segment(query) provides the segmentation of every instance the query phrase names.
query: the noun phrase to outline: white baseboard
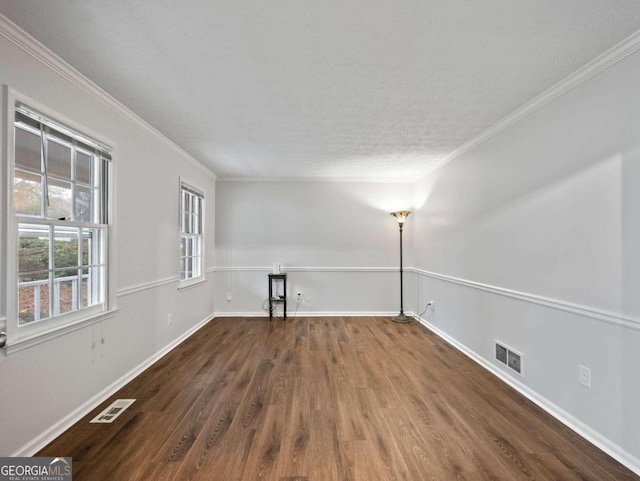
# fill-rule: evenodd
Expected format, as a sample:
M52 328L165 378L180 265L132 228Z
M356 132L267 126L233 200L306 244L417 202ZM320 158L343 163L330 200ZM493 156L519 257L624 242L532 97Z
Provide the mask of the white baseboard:
M31 440L14 452L9 456L16 457L31 457L81 419L125 385L149 367L192 335L210 321L215 316L209 315L204 319L167 345L110 385L94 396L42 433Z
M552 416L638 475L640 475L640 459L619 446L595 430L521 382L507 374L483 357L479 355L437 327L422 318L415 317L423 326L433 332L474 361L495 375L511 387L530 400Z
M386 311L380 312L354 311L298 311L295 315L295 317L388 317L395 316L399 313L396 311L390 312ZM263 311L252 311L250 312L216 312L214 317L263 317L268 318L268 314ZM289 318L293 318L295 313L288 311L286 316ZM415 314L411 312L404 313L409 316L415 317ZM277 317L281 317L281 313L278 313Z

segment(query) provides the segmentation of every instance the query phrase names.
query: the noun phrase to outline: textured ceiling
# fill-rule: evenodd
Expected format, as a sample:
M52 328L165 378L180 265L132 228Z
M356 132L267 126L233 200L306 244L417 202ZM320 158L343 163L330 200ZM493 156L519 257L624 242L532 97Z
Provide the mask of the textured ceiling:
M350 0L341 2L326 0L184 0L68 0L64 1L0 0L0 11L221 177L318 177L411 178L640 28L640 2L636 0Z

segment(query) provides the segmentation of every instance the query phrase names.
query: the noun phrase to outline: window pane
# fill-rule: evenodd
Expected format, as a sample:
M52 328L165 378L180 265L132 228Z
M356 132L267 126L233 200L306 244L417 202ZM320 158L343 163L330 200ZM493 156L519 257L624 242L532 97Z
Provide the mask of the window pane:
M49 227L41 225L20 224L18 230L19 239L18 240L18 268L20 273L49 270Z
M71 149L68 147L49 140L47 147L47 162L48 174L71 180Z
M88 265L103 264L103 261L101 255L101 245L102 233L101 229L82 228L82 265L84 266Z
M101 286L104 285L103 277L105 268L101 267L84 268L82 273L86 272L86 279L83 273L83 299L86 295L86 306L96 305L104 302L103 290Z
M192 215L193 213L195 217L196 216L198 215L198 196L194 195L192 195L191 205L192 204L191 209Z
M40 136L19 128L15 128L15 162L17 166L37 172L41 172L41 140Z
M76 152L76 174L75 178L77 182L79 182L93 186L92 177L93 157L88 155L81 152Z
M76 185L75 212L75 220L81 222L93 222L92 216L93 210L93 195L94 189L84 187Z
M193 233L193 217L191 214L187 214L186 225L186 232L190 234Z
M186 257L185 260L185 275L187 279L191 278L192 276L192 258L190 257Z
M189 210L189 196L188 192L184 191L182 191L182 202L181 207L183 211L188 212Z
M18 291L18 324L21 325L49 317L49 294L48 273L42 273L37 275L31 275L19 276Z
M196 232L200 234L202 233L202 220L203 216L202 207L202 198L198 196L197 201L197 217Z
M80 281L80 296L79 298L80 308L88 307L88 301L90 296L89 289L89 268L83 268L81 271L82 275Z
M52 219L71 218L72 203L72 190L71 183L50 178L48 179L49 203L47 214L48 218Z
M188 215L186 212L182 211L181 212L181 232L185 233L189 231L187 231L188 219Z
M14 179L14 201L16 213L24 215L33 215L42 216L42 175L29 173L16 168Z
M59 269L69 267L78 267L78 229L71 227L62 227L56 226L54 233L54 268Z
M194 216L191 214L188 215L187 231L188 233L193 234L194 232Z
M194 256L201 256L202 254L202 238L201 236L197 236L193 238L193 250L191 255Z
M201 260L202 258L198 256L192 258L192 270L193 268L192 276L195 277L200 277L201 275Z
M77 273L77 269L75 275L57 277L54 281L54 295L53 299L54 311L54 315L58 315L73 311L78 309L78 302L79 286Z
M181 277L180 275L181 280L185 280L186 278L186 258L184 257L183 256L180 260L180 269Z

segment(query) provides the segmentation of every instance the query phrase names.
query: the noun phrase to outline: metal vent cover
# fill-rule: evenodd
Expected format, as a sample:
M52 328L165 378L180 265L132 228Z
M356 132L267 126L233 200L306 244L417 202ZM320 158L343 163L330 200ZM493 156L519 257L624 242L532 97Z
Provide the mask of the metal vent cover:
M135 399L118 399L109 406L89 422L92 423L111 423L126 410L129 406L135 402Z
M503 364L520 375L522 375L522 364L523 354L509 347L503 343L495 339L495 357L497 361Z

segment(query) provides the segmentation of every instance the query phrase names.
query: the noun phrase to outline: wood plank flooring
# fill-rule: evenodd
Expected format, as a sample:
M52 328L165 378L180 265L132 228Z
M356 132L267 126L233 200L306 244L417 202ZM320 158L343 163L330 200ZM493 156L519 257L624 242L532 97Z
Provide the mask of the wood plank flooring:
M254 318L216 318L40 452L39 456L73 456L74 481L93 480L323 481L576 480L615 481L640 479L420 325L395 324L387 318L352 318L330 317L268 321ZM137 398L136 402L112 424L89 424L89 420L116 398Z

